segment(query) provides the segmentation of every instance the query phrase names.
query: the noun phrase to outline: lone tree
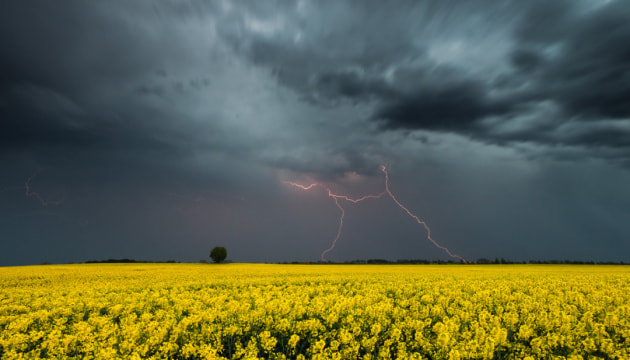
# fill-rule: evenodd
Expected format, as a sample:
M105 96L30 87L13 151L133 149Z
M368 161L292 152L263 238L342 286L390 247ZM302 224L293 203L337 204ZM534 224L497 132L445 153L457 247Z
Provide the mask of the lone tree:
M211 250L210 254L210 258L216 263L219 263L225 260L227 256L227 252L225 248L226 247L215 247Z

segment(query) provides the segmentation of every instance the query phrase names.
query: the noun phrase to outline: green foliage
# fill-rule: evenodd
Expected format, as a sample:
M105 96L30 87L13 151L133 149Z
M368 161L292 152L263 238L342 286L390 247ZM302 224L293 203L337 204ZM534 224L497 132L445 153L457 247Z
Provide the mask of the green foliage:
M223 247L215 247L211 250L210 254L210 258L216 263L218 263L222 262L226 259L227 255L227 250Z

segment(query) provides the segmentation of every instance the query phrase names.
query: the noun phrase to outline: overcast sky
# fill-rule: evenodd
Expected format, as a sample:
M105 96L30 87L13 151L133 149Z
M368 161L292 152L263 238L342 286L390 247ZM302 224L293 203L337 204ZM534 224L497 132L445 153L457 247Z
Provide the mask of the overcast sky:
M501 257L513 260L558 259L630 261L630 7L626 1L345 1L27 1L4 2L0 17L0 266L115 258L191 261L206 259L212 246L223 245L233 261L269 262L319 259L336 235L340 211L325 189L353 197L385 191L385 180L379 165L387 165L390 189L400 202L429 225L434 241L468 260ZM345 211L344 226L335 248L325 256L331 260L370 259L450 259L447 253L430 243L425 230L387 197L356 203L338 200ZM324 184L305 192L283 181Z

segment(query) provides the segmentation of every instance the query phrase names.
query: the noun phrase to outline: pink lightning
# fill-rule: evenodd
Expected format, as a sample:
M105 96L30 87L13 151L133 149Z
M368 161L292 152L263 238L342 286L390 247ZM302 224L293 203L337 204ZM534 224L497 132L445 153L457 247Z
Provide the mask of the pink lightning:
M337 233L330 247L329 248L324 250L321 255L322 261L326 261L325 256L328 252L332 251L336 245L336 243L339 238L340 237L343 225L343 220L345 215L345 211L343 207L340 205L337 197L333 197L333 199L337 207L340 209L341 213L338 226Z
M360 202L367 199L375 198L379 198L383 196L385 192L375 195L368 195L355 199L349 197L345 195L334 194L331 189L319 183L313 183L307 186L299 184L289 181L284 182L288 184L294 186L303 190L310 190L316 186L320 186L324 187L327 191L330 198L332 198L338 208L341 212L339 222L337 233L331 245L328 249L324 250L321 255L322 261L326 261L325 256L327 253L333 250L341 234L345 213L344 209L339 202L339 199L345 200L349 202L356 203Z
M31 197L36 199L42 207L50 208L52 206L57 206L63 204L66 200L66 192L62 192L61 198L57 200L50 200L40 193L33 190L33 186L32 183L41 170L37 170L30 176L26 179L22 186L18 186L8 187L0 190L0 193L22 190L25 196L30 198ZM21 214L12 214L11 217L22 217L42 214L54 216L65 221L77 223L83 226L86 226L90 224L90 220L80 220L74 219L62 214L48 211L39 213L32 211Z
M400 203L390 190L389 187L389 179L387 171L385 166L381 164L381 169L385 175L385 191L398 206L402 209L419 224L425 228L427 232L427 239L433 243L437 247L445 251L450 257L459 259L466 263L466 261L464 258L456 254L451 253L449 249L437 243L431 236L431 231L427 224L412 213L404 206Z
M423 226L427 232L427 239L434 245L447 253L450 257L459 259L464 262L467 262L464 258L456 254L454 254L447 248L436 242L431 236L431 231L427 224L398 201L389 188L389 177L385 165L381 165L381 169L385 175L385 191L378 194L374 194L366 195L356 199L351 198L345 195L334 194L331 189L319 183L313 183L309 185L303 185L288 181L283 182L303 190L309 190L317 186L321 186L326 189L330 198L332 198L336 205L341 211L337 233L330 247L322 252L321 256L322 261L326 261L325 256L327 253L333 250L341 234L345 213L344 209L339 202L339 199L354 203L357 203L367 199L380 198L386 194L393 200L395 204L403 210L419 224Z
M39 201L42 206L54 205L58 205L62 204L65 200L65 192L63 198L59 200L53 201L47 200L45 199L37 192L32 191L30 185L31 181L36 177L37 173L36 171L36 173L29 177L24 184L25 194L28 197L34 197Z

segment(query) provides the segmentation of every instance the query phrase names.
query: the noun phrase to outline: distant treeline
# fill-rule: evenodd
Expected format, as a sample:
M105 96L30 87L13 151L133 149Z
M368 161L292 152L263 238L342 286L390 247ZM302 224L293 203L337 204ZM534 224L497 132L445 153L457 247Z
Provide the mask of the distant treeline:
M406 259L401 259L393 261L384 259L369 259L365 260L355 260L339 262L329 261L301 261L279 262L279 264L315 264L319 265L332 264L390 264L394 265L399 264L435 264L439 265L456 264L464 264L460 261L446 260ZM482 258L472 261L465 264L556 264L579 265L629 265L629 263L622 261L617 262L611 261L589 261L567 260L540 260L518 261L513 261L502 258L496 258L493 260ZM140 260L124 258L122 259L93 260L85 261L86 264L99 263L179 263L175 260L159 261ZM200 260L199 263L207 263L207 260ZM49 262L44 262L40 265L49 265ZM225 261L225 263L231 263L231 261Z
M118 259L96 260L91 260L84 262L87 263L138 263L176 263L176 261L174 260L162 261L149 261L141 260L129 259L126 258L122 259Z
M368 259L366 260L356 260L340 262L328 261L318 261L314 262L306 261L280 262L280 264L394 264L436 264L440 265L447 264L461 264L465 263L461 261L447 260L405 259L401 259L394 261L383 259ZM588 261L566 260L542 260L514 261L497 258L493 260L482 258L472 261L465 264L560 264L583 265L627 265L622 261L618 262L608 261Z

